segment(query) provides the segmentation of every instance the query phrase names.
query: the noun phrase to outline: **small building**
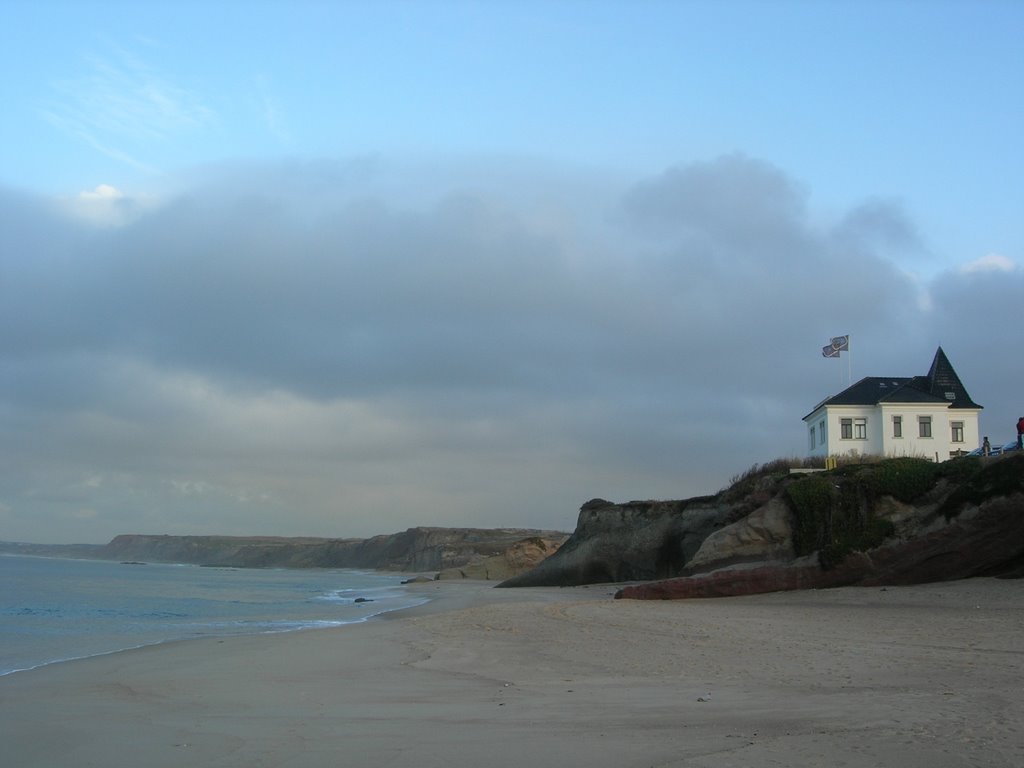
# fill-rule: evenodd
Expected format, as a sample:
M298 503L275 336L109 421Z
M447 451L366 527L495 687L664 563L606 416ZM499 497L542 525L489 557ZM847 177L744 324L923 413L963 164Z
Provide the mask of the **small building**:
M983 407L973 401L943 350L939 346L927 375L910 377L867 377L820 403L802 419L807 424L809 456L879 455L888 457L911 456L926 457L941 462L979 447L979 414Z

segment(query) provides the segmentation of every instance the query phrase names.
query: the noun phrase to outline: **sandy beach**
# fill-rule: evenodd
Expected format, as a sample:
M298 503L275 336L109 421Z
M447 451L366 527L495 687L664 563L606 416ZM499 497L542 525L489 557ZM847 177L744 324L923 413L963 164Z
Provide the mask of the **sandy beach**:
M60 664L0 677L0 733L6 766L128 767L213 766L313 768L332 766L684 766L691 768L783 766L1018 767L1024 764L1024 582L978 579L911 587L855 588L722 599L657 602L611 600L614 587L496 590L491 583L434 582L414 587L434 599L424 606L344 628L252 637L186 641Z

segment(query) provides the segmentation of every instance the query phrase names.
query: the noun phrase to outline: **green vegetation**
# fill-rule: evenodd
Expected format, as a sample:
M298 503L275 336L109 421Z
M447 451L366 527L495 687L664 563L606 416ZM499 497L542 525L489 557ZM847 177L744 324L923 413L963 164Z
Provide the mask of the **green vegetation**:
M830 536L826 535L826 529L831 519L832 499L834 487L832 479L828 474L814 474L800 479L789 485L786 492L795 514L795 519L793 529L795 553L799 556L807 555L829 543Z
M969 481L975 477L985 466L982 459L976 456L965 456L937 465L938 476L949 480L955 483L961 483Z
M911 502L928 492L935 484L938 474L939 465L927 459L915 458L894 458L867 467L857 474L866 491L874 498L887 495L906 503Z
M753 467L733 478L731 486L721 492L719 499L736 506L736 517L740 518L765 502L781 489L793 512L794 549L797 557L818 553L820 566L826 570L835 567L851 552L866 551L878 546L896 533L892 523L875 515L879 500L886 496L907 504L928 503L926 497L941 485L955 487L936 512L949 520L970 506L995 497L1024 493L1024 457L1024 453L995 462L973 457L963 457L940 463L921 457L884 458L875 456L841 457L838 468L830 471L798 475L790 474L790 468L822 468L824 460L780 459ZM931 497L936 504L941 497L941 493Z
M728 487L724 493L734 497L742 496L745 491L750 489L760 480L767 477L786 475L791 468L824 468L824 459L817 457L803 459L797 458L779 458L763 464L754 464L743 473L733 476Z
M755 504L763 503L772 493L764 493L764 489L789 476L791 468L822 468L824 464L823 459L817 458L802 459L796 458L781 458L762 464L755 464L743 473L733 476L728 487L721 491L719 497L724 503L737 503L748 499L753 496L765 498L754 499Z
M794 512L794 550L799 557L818 551L820 567L827 570L836 566L851 552L868 550L878 546L895 532L892 522L877 517L874 512L875 503L879 497L887 495L909 502L931 489L935 481L934 465L919 459L894 459L870 464L848 465L834 471L807 476L793 482L786 488L786 494Z
M946 470L943 474L960 485L946 499L938 511L947 521L958 515L967 506L978 505L991 498L1024 493L1024 452L992 462L986 467L982 461L973 457L962 458L940 465Z

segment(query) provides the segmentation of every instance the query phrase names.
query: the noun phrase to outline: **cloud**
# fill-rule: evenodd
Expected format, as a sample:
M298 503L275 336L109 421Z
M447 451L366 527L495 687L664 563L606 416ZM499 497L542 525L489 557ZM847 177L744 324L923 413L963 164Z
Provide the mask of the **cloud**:
M924 251L924 246L914 224L900 202L872 199L853 208L844 218L839 227L844 236L852 240L864 242L866 246L889 251L897 251L905 257Z
M213 169L118 227L84 227L43 202L0 190L0 224L11 223L1 266L7 296L1 304L0 425L18 448L0 462L0 502L17 537L101 540L124 531L365 536L415 525L513 525L572 528L579 503L596 495L614 499L682 497L715 491L752 463L805 450L800 416L846 381L818 352L832 334L852 333L859 376L923 374L941 342L977 399L997 412L1013 398L1009 386L971 374L990 363L979 350L979 319L1005 289L992 272L946 273L928 285L935 309L924 310L912 299L920 288L891 254L894 235L916 231L900 207L873 200L830 223L809 212L809 194L782 170L757 159L734 155L626 183L612 175L493 161L449 167L400 164L376 158ZM983 337L1009 348L1006 307ZM104 204L131 199L100 187L81 199ZM72 509L95 510L90 520L75 519Z
M291 147L293 142L288 120L286 114L282 108L278 99L274 96L268 79L263 76L257 76L254 82L256 103L256 109L268 132L284 147Z
M103 201L118 200L124 197L123 193L110 185L101 184L91 191L84 191L79 194L79 198L86 201Z
M1020 376L1019 335L1020 296L1024 295L1024 270L1012 267L1000 258L994 261L995 268L950 270L936 277L930 286L934 308L928 317L932 335L949 352L973 399L985 407L982 417L982 430L992 436L992 444L1008 442L1015 434L1013 429L1020 412L1019 381Z
M636 230L645 232L712 235L724 244L747 242L764 235L785 234L798 227L805 214L805 196L797 183L771 164L734 153L708 162L670 169L658 177L637 184L626 196L623 207Z
M961 272L968 274L983 272L996 272L1011 273L1019 270L1019 266L1010 258L1000 254L988 254L966 264L961 267Z
M100 184L93 189L80 192L77 196L62 201L67 212L80 220L101 228L123 226L141 214L146 208L155 204L155 200L148 197L130 197L120 190L108 184Z
M177 84L151 67L142 57L125 48L113 46L103 55L92 55L87 58L81 74L52 82L49 96L40 107L41 114L52 126L74 139L127 166L149 173L157 170L144 158L152 153L152 146L208 128L216 123L216 114L195 91Z

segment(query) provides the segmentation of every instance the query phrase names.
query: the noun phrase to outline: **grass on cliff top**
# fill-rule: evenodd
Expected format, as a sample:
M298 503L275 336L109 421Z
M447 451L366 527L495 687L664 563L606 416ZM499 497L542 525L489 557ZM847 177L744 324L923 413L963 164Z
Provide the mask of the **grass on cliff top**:
M745 471L732 477L728 486L718 493L719 497L725 503L733 503L788 476L791 468L824 468L824 460L816 457L810 458L779 458L763 464L756 463Z
M863 454L855 456L836 457L837 467L833 472L842 476L852 476L867 472L863 477L880 491L907 501L914 499L918 490L926 485L930 488L937 480L944 477L956 482L968 480L981 470L981 461L976 457L963 457L938 464L925 457L907 457L891 458ZM732 477L727 487L720 491L719 496L724 501L730 502L738 500L752 491L788 477L791 469L825 469L825 457L788 457L753 465L745 471Z

